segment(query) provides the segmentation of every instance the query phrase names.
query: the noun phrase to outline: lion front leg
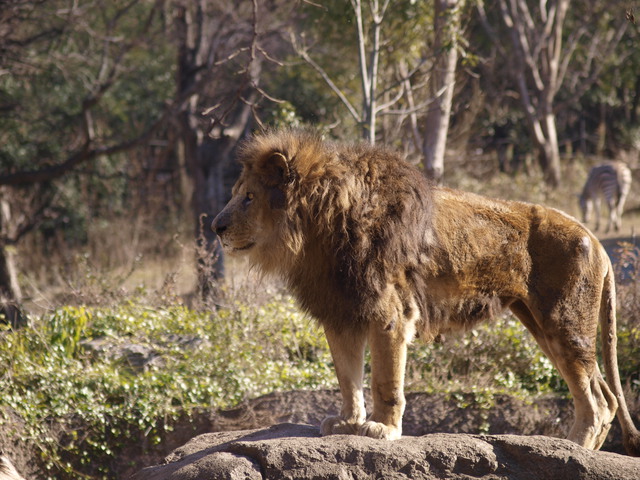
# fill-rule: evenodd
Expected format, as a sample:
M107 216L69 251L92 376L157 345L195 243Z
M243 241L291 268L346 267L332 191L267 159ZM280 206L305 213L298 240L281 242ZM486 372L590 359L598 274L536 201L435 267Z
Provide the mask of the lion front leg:
M333 416L326 418L322 421L320 429L322 435L339 434L357 434L365 420L366 414L363 391L364 355L366 344L366 337L364 332L356 332L350 331L338 332L325 327L325 333L331 352L343 400L343 405L339 416Z
M371 352L373 412L369 418L360 429L360 434L371 437L392 440L400 438L402 431L402 418L405 406L404 385L407 345L410 340L405 328L392 322L384 326L371 326L369 338Z

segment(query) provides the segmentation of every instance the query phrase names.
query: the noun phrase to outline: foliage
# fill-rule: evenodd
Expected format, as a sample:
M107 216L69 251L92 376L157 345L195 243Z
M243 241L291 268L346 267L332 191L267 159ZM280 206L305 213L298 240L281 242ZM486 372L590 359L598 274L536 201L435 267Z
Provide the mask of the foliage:
M57 234L71 247L86 242L90 219L107 213L113 215L131 211L132 193L139 190L132 179L153 164L142 143L137 153L102 155L56 180L55 169L74 161L93 149L101 150L135 141L158 121L174 91L174 45L158 39L165 26L154 2L117 0L110 2L95 0L80 3L53 0L46 2L10 1L0 21L0 111L0 176L17 172L43 172L44 178L27 186L14 185L2 192L10 210L21 213L10 215L0 227L0 240L4 232L37 230L44 235ZM9 242L17 242L16 235L7 236ZM136 158L136 154L145 159L144 164Z
M238 304L210 313L196 312L180 306L154 309L132 302L109 308L63 307L39 318L30 318L30 327L16 331L4 331L0 346L0 413L0 426L9 419L8 412L12 411L25 422L24 430L16 433L22 440L38 446L51 478L108 478L110 460L137 438L153 444L160 442L173 420L197 407L223 407L233 405L244 398L284 389L335 387L335 382L324 340L306 317L294 309L289 298L276 298L259 308ZM143 367L120 353L132 345L144 346L152 361ZM91 339L104 348L91 348Z
M409 389L454 393L473 393L481 395L504 393L526 396L553 392L566 393L566 387L563 381L551 363L543 354L532 337L518 321L510 316L505 316L489 324L484 324L466 334L429 345L417 346L410 350L407 371L407 381Z
M130 138L132 132L140 131L158 117L173 83L170 45L154 41L158 30L152 31L146 21L153 10L148 2L102 2L97 0L80 8L69 8L68 2L56 0L42 4L21 19L20 29L13 33L13 44L26 46L21 50L9 51L1 65L5 69L0 76L0 102L4 107L0 122L0 164L9 169L18 167L32 169L66 160L67 155L80 147L79 141L87 120L85 110L89 111L96 137L106 140Z
M182 2L117 1L91 0L84 2L14 0L0 18L0 174L57 166L83 150L91 129L97 146L120 145L137 137L161 117L181 89L177 82L180 52L174 23ZM208 138L209 118L200 114L204 108L219 103L219 96L251 102L253 114L263 123L277 125L313 124L347 140L358 137L358 130L343 106L314 69L292 54L288 31L296 32L314 60L323 67L354 105L359 104L361 90L353 9L349 2L256 2L260 23L251 25L253 3L246 0L231 7L226 2L202 2L216 27L206 37L227 49L211 51L208 61L217 66L209 81L193 86L199 137ZM191 189L201 187L187 163L176 114L152 136L125 153L98 156L54 182L7 191L14 223L31 223L20 242L30 241L48 254L51 237L55 234L62 250L88 244L94 218L153 218L160 223L191 202ZM557 110L560 141L570 157L575 151L616 153L617 149L637 149L639 138L638 26L629 23L617 49L597 60L603 71L585 92L577 88L590 73L581 60L590 49L597 54L602 45L584 39L608 38L622 19L626 5L583 1L569 12L564 40L581 39L557 96L563 102ZM500 50L509 43L503 28L495 29L502 41L492 42L477 15L478 2L465 2L460 47L464 49L456 85L449 145L457 151L448 158L447 174L464 175L474 168L474 160L454 164L457 156L482 148L489 157L501 146L513 149L514 163L532 151L523 113L514 90L508 59ZM389 101L401 80L398 68L403 62L414 77L417 128L421 130L429 104L429 69L433 62L433 6L430 2L394 1L384 18L380 67L381 103ZM420 161L406 117L396 113L380 117L380 138ZM258 100L237 90L247 85L237 75L250 55L264 59L254 86L285 103ZM233 176L232 145L226 145L222 156L208 152L207 157L223 165L212 179L206 188L228 189ZM238 42L239 30L229 26L245 22L243 35L258 35L260 48L249 53L248 41ZM501 25L495 4L486 4L490 24ZM537 191L541 180L535 173L521 181ZM364 2L365 31L371 28L369 2ZM217 191L206 195L221 202L225 194ZM393 110L407 110L406 99L402 99ZM21 258L27 271L30 258ZM495 161L488 168L495 174Z
M626 242L619 242L613 254L619 259L617 263L617 271L618 325L618 360L621 378L630 386L640 389L640 368L638 368L638 359L640 359L640 317L638 313L640 309L640 283L637 278L640 273L640 251L637 245Z

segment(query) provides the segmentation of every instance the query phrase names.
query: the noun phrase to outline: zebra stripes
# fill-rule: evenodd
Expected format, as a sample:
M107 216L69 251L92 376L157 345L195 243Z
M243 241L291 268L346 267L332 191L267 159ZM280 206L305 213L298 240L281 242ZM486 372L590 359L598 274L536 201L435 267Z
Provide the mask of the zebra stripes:
M3 455L0 455L0 480L24 480L24 478L17 472L15 468L9 460L8 458Z
M593 167L590 171L582 192L580 196L580 205L583 217L583 224L589 222L593 210L595 210L595 230L599 230L600 222L600 211L601 199L604 198L609 208L609 220L606 231L607 233L613 225L616 230L620 230L621 218L625 201L629 192L632 178L630 169L622 161L612 161Z

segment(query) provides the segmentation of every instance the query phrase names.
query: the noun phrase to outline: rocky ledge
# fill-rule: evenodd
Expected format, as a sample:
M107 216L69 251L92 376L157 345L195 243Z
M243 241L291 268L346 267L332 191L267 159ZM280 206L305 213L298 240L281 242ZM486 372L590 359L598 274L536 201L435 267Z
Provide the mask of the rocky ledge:
M318 427L286 423L263 429L204 434L196 437L170 454L161 465L145 468L133 476L131 480L190 480L211 478L235 480L262 479L392 479L433 480L437 479L526 480L588 479L599 480L640 480L640 459L612 453L590 451L566 440L542 436L445 434L431 434L414 437L407 436L393 442L355 436L341 435L319 437Z

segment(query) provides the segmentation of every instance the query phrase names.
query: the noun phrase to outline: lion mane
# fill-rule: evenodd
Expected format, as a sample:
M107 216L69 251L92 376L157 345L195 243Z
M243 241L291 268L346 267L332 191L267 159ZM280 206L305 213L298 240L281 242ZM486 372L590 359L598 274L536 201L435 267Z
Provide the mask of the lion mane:
M389 149L362 143L344 144L326 141L310 130L272 130L252 136L241 148L238 155L243 168L228 205L218 215L212 225L227 253L247 255L255 266L284 278L299 303L323 325L334 361L344 403L339 415L325 419L320 427L323 434L352 433L393 440L401 435L401 419L405 404L403 388L406 348L415 336L429 342L444 332L466 329L508 307L520 319L568 383L576 409L576 418L568 438L586 447L600 448L617 410L629 453L640 454L640 436L629 416L618 375L615 345L615 292L611 264L599 241L576 220L557 210L520 202L497 200L431 185L418 170ZM371 348L373 412L367 418L362 391L365 346ZM595 357L597 323L601 325L608 383L601 376Z
M324 142L312 132L295 133L289 132L264 136L246 144L240 154L240 160L247 172L257 171L272 151L282 152L289 160L289 173L285 180L287 201L281 233L283 251L277 253L277 261L271 262L272 253L266 258L256 258L254 263L269 271L274 270L283 275L303 306L325 325L330 324L336 328L364 326L375 313L378 297L398 265L406 265L405 273L408 281L418 281L413 274L419 254L428 250L432 237L430 190L420 173L390 151L361 144L354 144L340 148L336 145ZM422 229L407 229L406 225L421 225ZM345 318L352 318L349 325L343 324Z

